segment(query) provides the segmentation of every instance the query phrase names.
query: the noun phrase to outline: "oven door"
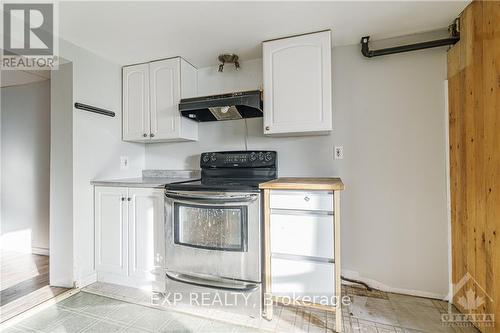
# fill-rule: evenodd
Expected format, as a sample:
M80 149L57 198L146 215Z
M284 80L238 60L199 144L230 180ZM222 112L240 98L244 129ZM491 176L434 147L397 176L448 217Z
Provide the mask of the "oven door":
M185 276L196 276L205 275L218 278L257 282L261 282L260 216L260 193L240 193L200 192L196 191L176 192L166 191L166 271Z

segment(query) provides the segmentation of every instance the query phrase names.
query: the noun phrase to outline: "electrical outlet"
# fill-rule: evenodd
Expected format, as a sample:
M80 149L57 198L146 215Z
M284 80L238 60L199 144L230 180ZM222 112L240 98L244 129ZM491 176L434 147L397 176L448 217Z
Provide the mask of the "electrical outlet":
M343 146L335 146L334 151L334 158L337 159L343 159L344 154L343 153Z
M123 170L128 170L129 166L129 163L128 156L121 156L120 159L120 169Z

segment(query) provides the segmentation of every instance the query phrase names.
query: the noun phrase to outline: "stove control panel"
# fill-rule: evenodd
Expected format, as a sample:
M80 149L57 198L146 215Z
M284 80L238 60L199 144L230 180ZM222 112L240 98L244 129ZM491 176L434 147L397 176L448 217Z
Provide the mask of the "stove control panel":
M201 168L244 168L267 167L275 167L276 163L277 155L276 151L227 151L225 152L206 152L201 154L200 164Z

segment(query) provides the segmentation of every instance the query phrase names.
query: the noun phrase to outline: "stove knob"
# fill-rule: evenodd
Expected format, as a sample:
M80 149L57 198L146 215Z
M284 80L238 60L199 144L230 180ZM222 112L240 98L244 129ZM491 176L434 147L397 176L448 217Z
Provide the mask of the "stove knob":
M264 160L264 153L260 152L259 155L259 160L262 161Z
M251 153L249 159L250 157L250 161L252 161L252 162L256 160L257 158L256 154L253 152Z
M272 160L272 154L269 152L268 151L265 155L265 161L266 161L268 162Z
M210 157L208 155L204 155L203 158L203 162L205 162L205 163L209 161L210 159Z

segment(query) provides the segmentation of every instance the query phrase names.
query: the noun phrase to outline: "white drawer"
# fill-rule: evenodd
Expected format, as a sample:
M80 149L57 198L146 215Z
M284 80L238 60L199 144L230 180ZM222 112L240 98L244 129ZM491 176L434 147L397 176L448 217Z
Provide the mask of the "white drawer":
M324 263L308 261L301 261L277 258L272 258L271 261L272 282L271 287L273 296L288 297L295 297L302 298L305 302L304 296L310 297L310 302L334 305L335 285L334 272L335 266L331 263Z
M289 254L302 256L319 257L333 259L334 253L334 228L332 215L304 214L289 214L283 211L285 213L272 213L270 217L271 252L276 253Z
M270 208L298 210L328 211L333 211L333 192L321 191L304 191L282 190L271 190L270 197Z

